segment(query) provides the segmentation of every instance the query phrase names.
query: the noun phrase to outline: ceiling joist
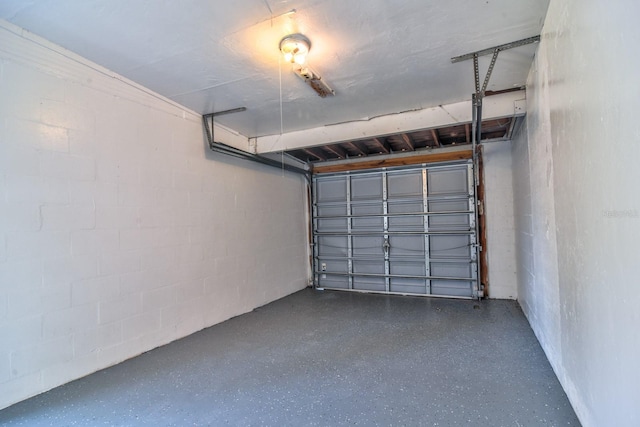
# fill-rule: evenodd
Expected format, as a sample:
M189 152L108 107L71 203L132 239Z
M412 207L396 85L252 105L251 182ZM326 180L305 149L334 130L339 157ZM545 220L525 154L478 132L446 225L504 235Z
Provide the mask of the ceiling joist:
M401 136L401 138L407 147L410 151L415 151L415 147L411 137L407 134L406 133L402 133Z
M431 129L430 131L433 139L434 145L435 147L439 147L441 146L440 141L438 135L438 133L436 129Z

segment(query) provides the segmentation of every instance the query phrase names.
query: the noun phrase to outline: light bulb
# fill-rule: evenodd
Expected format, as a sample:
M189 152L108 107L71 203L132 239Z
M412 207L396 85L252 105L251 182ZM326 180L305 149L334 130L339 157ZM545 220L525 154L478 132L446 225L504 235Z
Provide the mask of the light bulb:
M306 54L298 53L293 56L293 62L294 62L299 65L304 65L304 64L306 61Z

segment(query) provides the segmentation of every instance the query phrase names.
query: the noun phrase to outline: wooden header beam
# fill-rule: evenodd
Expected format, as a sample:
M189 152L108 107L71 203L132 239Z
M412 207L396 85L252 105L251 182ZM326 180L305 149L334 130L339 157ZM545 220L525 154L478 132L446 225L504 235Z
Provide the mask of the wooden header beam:
M428 163L432 163L463 160L467 160L472 158L472 150L462 150L458 151L438 153L418 154L412 156L402 157L393 157L380 160L369 160L345 163L341 163L330 165L320 166L314 166L312 170L313 174L331 173L372 169Z

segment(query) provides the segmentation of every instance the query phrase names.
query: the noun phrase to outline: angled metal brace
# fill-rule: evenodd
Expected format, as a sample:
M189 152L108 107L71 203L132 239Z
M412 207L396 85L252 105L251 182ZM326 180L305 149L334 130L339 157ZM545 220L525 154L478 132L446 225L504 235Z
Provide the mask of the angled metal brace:
M475 89L476 101L481 102L486 90L499 53L501 51L533 43L539 42L540 36L536 36L500 45L474 52L451 58L452 63L463 61L469 59L473 60L475 84ZM479 56L487 55L492 53L492 58L486 75L484 79L482 87L480 87L480 83L478 61Z
M488 86L489 81L500 51L509 49L533 43L539 42L541 36L536 36L509 43L451 58L452 63L458 62L469 59L473 59L475 92L472 96L472 150L474 174L473 172L474 190L477 196L477 190L479 186L478 163L478 149L481 142L482 112L482 101ZM480 87L480 81L478 60L479 56L487 55L492 53L492 58L482 85ZM475 232L478 237L479 234L479 227L478 208L474 209L475 221ZM477 281L478 285L476 291L479 299L483 296L482 284Z
M539 42L540 40L540 35L535 36L508 43L488 48L458 56L451 58L452 63L460 62L466 60L471 59L475 56L479 57L484 55L493 54L497 50L501 51L521 46Z
M305 169L294 166L286 163L282 163L259 155L250 153L225 144L220 142L216 142L214 138L214 117L227 114L246 111L246 107L239 107L241 108L232 109L203 115L203 122L207 137L210 149L215 152L251 161L265 165L305 175L309 181L310 171Z
M237 108L221 111L203 115L203 121L207 135L208 141L211 148L214 142L215 144L214 131L214 117L239 112L243 112L247 110L246 106Z

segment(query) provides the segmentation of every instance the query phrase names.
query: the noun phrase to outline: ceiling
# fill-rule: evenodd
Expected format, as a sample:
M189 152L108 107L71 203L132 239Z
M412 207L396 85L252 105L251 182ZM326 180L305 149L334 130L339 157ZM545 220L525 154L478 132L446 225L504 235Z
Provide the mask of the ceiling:
M247 111L218 117L215 121L248 137L280 134L468 100L474 90L472 62L450 63L452 57L536 35L541 31L549 0L359 0L239 0L229 1L195 0L4 0L0 4L0 18L26 29L138 83L202 115L246 106ZM305 34L313 43L307 62L335 90L336 96L321 98L291 71L290 65L282 63L277 44L284 35L297 32ZM535 44L501 52L487 90L499 91L524 85L535 51ZM481 57L481 71L488 67L489 57Z

